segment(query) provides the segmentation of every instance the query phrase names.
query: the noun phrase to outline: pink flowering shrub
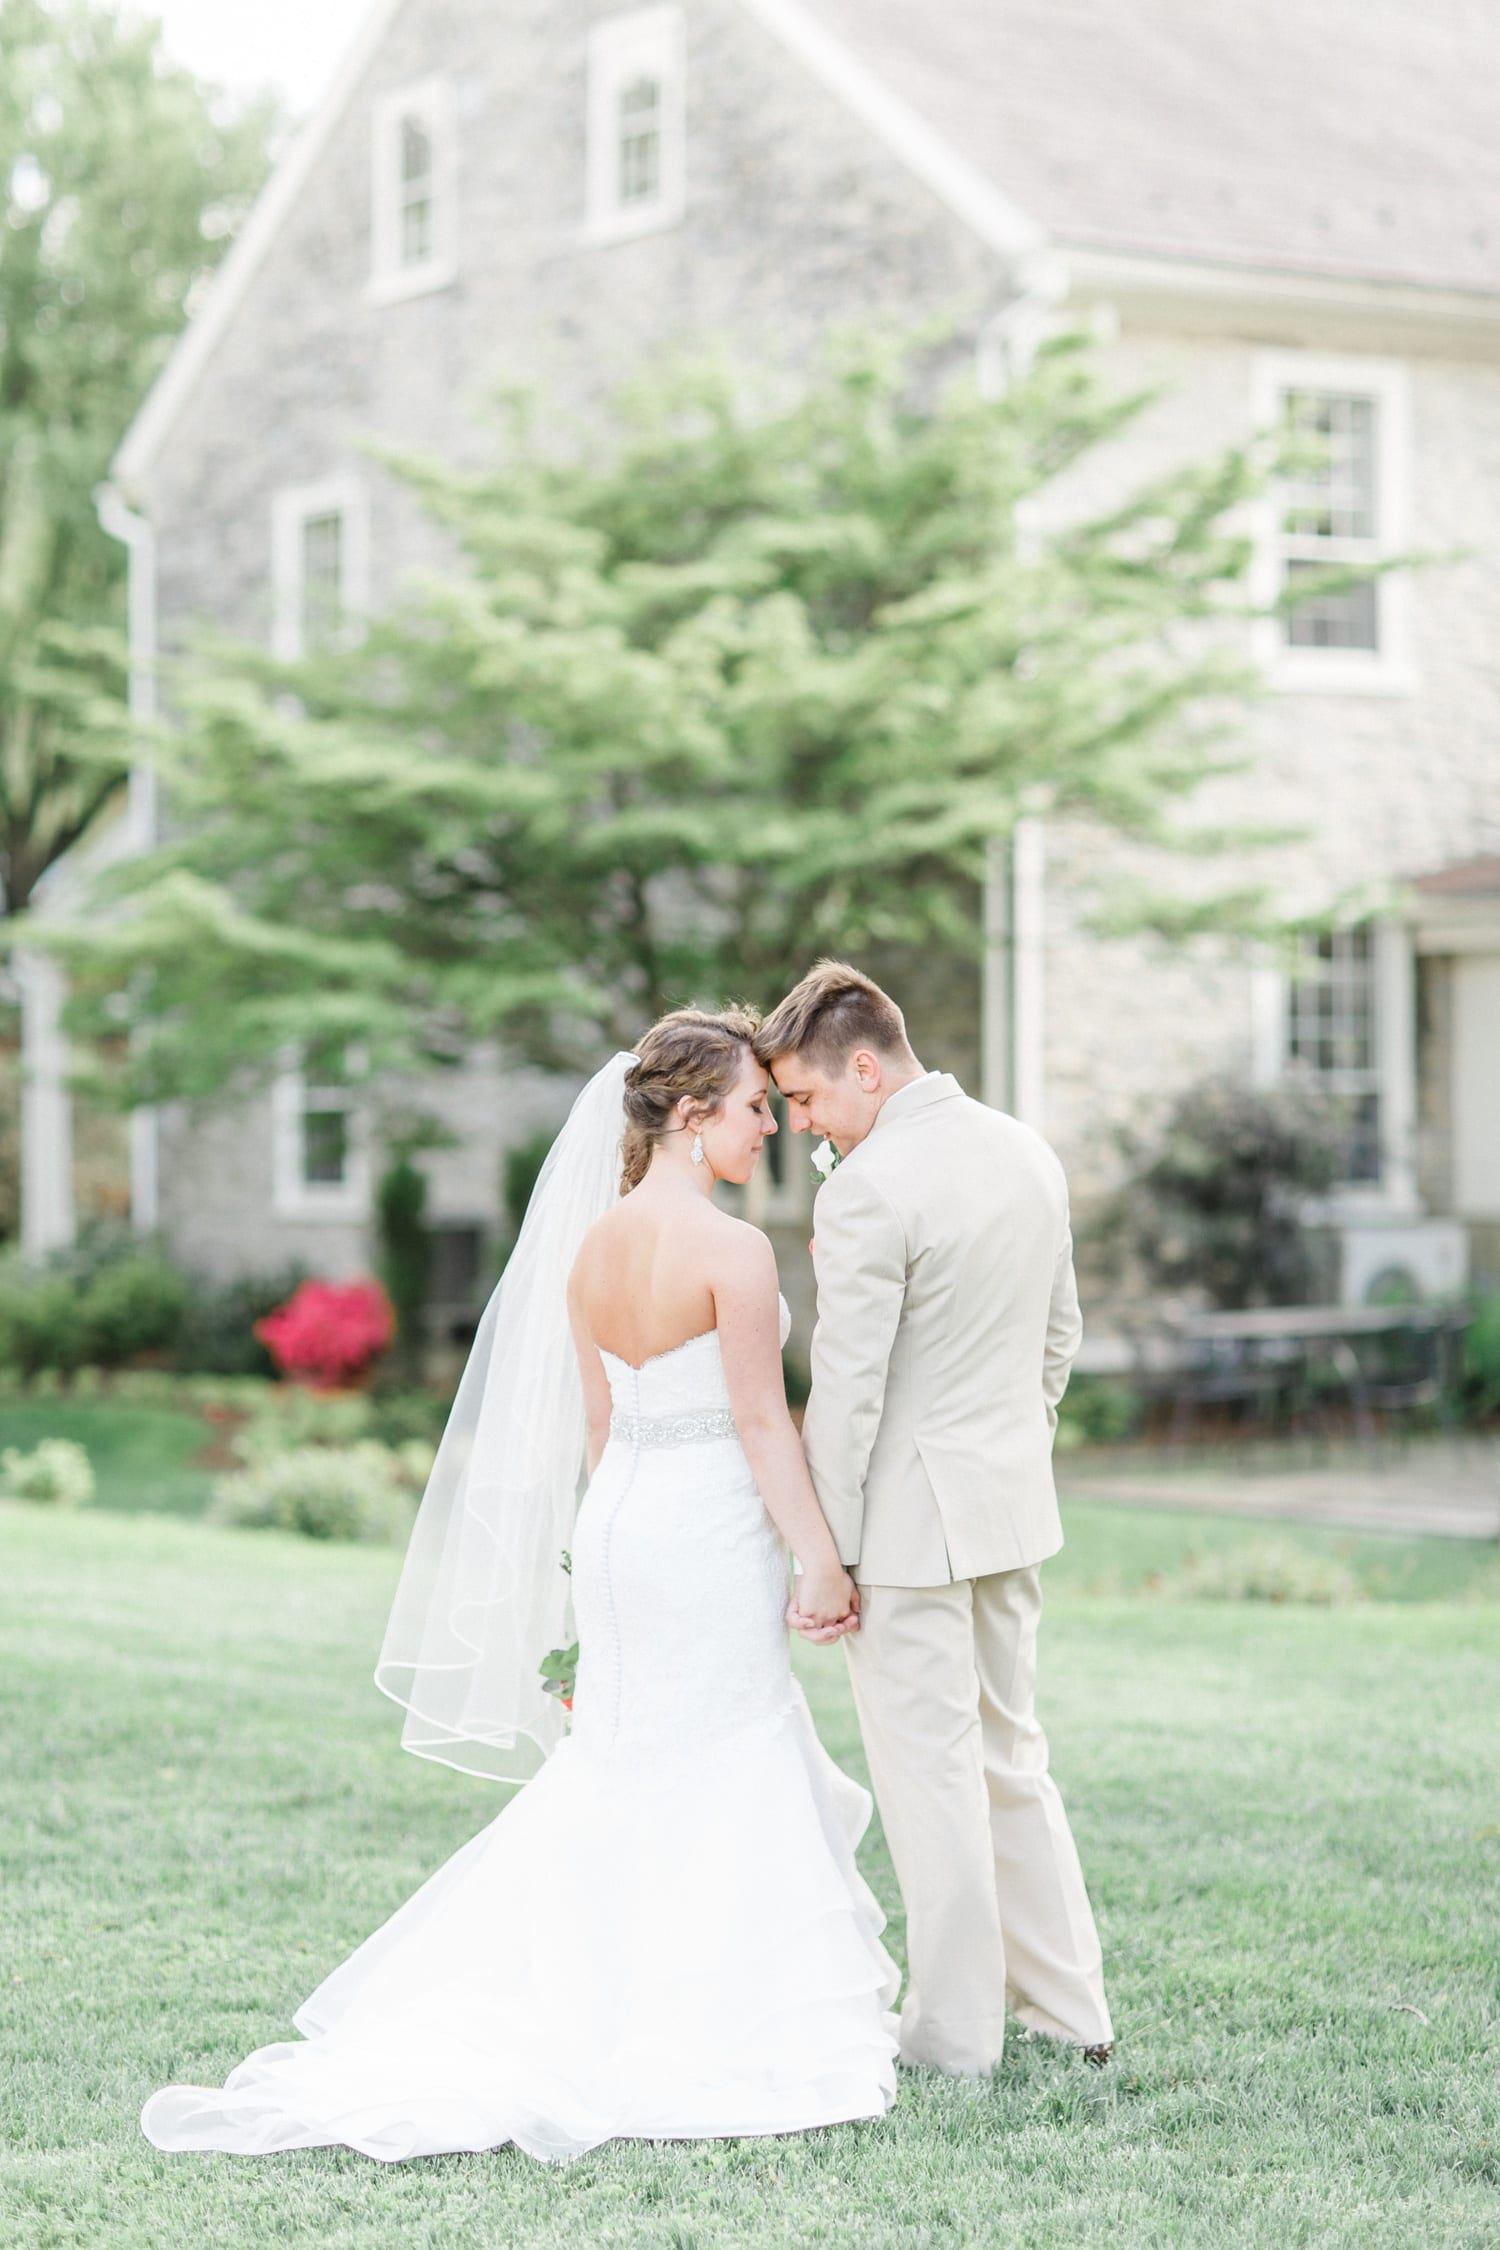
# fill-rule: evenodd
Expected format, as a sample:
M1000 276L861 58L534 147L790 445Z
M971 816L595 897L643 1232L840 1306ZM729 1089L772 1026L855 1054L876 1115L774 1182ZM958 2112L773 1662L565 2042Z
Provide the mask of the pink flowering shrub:
M265 1346L281 1374L320 1390L341 1388L358 1381L392 1341L395 1326L392 1305L380 1285L370 1279L343 1285L309 1279L300 1284L290 1299L255 1324L254 1334Z

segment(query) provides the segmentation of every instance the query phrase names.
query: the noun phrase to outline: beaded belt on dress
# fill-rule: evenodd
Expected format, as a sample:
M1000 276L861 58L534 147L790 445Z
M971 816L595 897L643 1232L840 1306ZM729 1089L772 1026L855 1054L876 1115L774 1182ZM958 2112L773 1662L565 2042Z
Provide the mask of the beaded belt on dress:
M728 1408L670 1416L637 1416L617 1412L611 1415L609 1434L612 1439L637 1447L661 1447L735 1437L737 1432L733 1414Z

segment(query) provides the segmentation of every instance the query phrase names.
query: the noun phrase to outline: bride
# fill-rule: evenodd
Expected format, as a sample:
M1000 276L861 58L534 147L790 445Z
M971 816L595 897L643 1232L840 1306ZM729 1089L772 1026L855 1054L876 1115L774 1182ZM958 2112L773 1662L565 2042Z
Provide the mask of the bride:
M775 1124L748 1014L670 1014L584 1088L542 1174L519 1243L482 1323L416 1523L376 1677L406 1709L405 1746L493 1779L535 1779L312 1993L294 2019L304 2038L258 2049L218 2089L169 2086L145 2103L142 2128L157 2147L247 2153L343 2144L385 2161L513 2143L540 2159L567 2160L609 2139L767 2135L883 2115L895 2096L894 1967L880 1944L882 1918L853 1861L870 1800L826 1758L788 1664L786 1548L799 1558L798 1612L824 1626L857 1629L857 1596L837 1557L786 1408L779 1356L787 1318L765 1236L712 1206L714 1181L747 1181ZM540 1667L572 1634L580 1644L571 1720Z

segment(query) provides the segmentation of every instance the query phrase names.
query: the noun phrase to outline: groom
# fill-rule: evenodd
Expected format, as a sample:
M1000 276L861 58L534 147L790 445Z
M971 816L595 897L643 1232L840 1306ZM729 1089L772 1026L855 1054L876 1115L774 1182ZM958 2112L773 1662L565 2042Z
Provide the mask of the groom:
M790 1129L827 1135L842 1158L817 1195L815 1255L818 1306L803 1442L820 1501L860 1595L859 1628L845 1643L873 1784L907 1912L909 1977L901 2019L902 2059L962 2074L984 2073L1001 2061L1006 2005L1031 2030L1080 2045L1100 2065L1113 2049L1098 1936L1034 1704L1040 1563L1063 1543L1050 1461L1057 1410L1081 1335L1064 1177L1055 1155L1033 1130L968 1098L951 1075L924 1071L909 1045L900 1009L868 978L842 963L821 961L771 1013L755 1044L786 1102Z

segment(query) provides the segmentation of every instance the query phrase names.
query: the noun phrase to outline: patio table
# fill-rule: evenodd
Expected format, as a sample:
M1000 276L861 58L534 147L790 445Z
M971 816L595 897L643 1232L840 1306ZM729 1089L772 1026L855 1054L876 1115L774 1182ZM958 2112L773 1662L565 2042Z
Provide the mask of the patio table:
M1240 1403L1260 1410L1331 1387L1347 1397L1357 1435L1372 1446L1379 1443L1373 1407L1405 1410L1417 1405L1443 1402L1452 1346L1467 1317L1452 1305L1328 1306L1250 1307L1238 1311L1168 1313L1160 1330L1177 1347L1157 1383L1173 1397L1172 1438L1184 1437L1193 1411L1199 1405ZM1382 1342L1397 1347L1383 1367L1373 1366L1359 1348ZM1334 1380L1315 1385L1318 1376Z

